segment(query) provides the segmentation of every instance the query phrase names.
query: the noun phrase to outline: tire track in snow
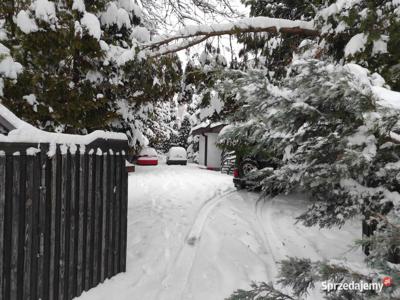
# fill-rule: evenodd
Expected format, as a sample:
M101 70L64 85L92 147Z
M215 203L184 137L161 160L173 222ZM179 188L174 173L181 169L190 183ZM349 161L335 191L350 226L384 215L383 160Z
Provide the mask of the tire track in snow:
M265 245L271 249L271 254L273 258L275 271L274 269L273 271L277 277L278 273L278 261L285 259L290 256L295 257L299 257L299 253L303 257L313 258L318 260L322 258L320 254L316 250L314 243L305 237L303 233L300 234L298 229L294 226L291 228L279 227L281 224L274 214L276 207L274 207L275 202L273 198L266 201L260 199L255 205L257 220L261 229L264 234L267 245ZM285 246L283 242L284 238L294 238L293 234L297 234L295 238L303 245L308 246L307 249L300 247L300 243L298 248L294 251ZM307 299L321 299L321 293L316 289L311 289ZM285 287L282 289L286 292L290 292L289 288ZM284 218L289 217L282 214L279 218ZM270 278L271 282L276 278ZM292 231L292 235L288 232Z
M258 208L258 216L260 224L267 234L270 244L276 244L276 254L281 260L289 256L299 256L300 253L303 256L318 259L323 259L317 251L316 247L313 241L306 237L302 231L292 223L296 220L281 223L284 218L291 218L291 216L281 214L280 218L276 218L276 203L274 199L270 199L269 201L264 201L262 206ZM298 242L298 248L294 251L290 249L282 242L286 239L296 239ZM293 224L291 227L286 229L287 224ZM285 205L284 209L291 209L291 207ZM261 222L262 219L265 222Z
M172 265L166 273L167 273L162 282L162 288L157 295L157 299L164 300L175 300L182 299L196 256L198 248L197 245L203 231L204 225L209 215L214 208L228 196L237 190L230 190L228 191L222 191L222 194L214 193L214 195L201 206L193 223L187 235L183 245Z
M258 227L261 231L261 239L265 248L269 254L270 254L272 259L269 260L270 267L273 267L273 270L272 270L268 268L267 273L269 277L268 280L273 281L277 273L278 268L277 263L277 256L273 248L273 244L271 242L270 231L269 233L270 229L265 227L263 222L261 221L265 218L263 218L263 210L265 203L263 200L259 199L255 204L254 208L255 212L256 220L258 224Z
M262 246L268 254L268 257L265 261L268 280L273 281L278 274L278 262L283 259L289 256L295 256L307 257L319 260L324 258L318 252L316 245L297 227L293 224L293 227L287 228L287 225L292 223L295 221L283 222L282 224L282 219L286 219L291 218L291 216L277 213L277 209L282 209L274 199L260 199L254 203L254 209L255 220L253 228L254 233L258 236ZM285 240L297 240L298 246L295 251L288 246L285 242ZM293 209L289 205L284 205L283 209ZM240 197L245 200L246 196L239 192ZM305 246L304 248L299 246Z

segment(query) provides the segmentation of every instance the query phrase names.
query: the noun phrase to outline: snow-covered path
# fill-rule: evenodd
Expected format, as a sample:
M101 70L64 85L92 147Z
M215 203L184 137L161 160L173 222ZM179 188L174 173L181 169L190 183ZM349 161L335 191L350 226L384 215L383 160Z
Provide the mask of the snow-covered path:
M194 165L184 166L171 166L161 165L156 167L137 167L137 172L130 175L129 180L128 243L127 272L119 275L79 297L79 300L168 300L221 300L227 297L237 288L247 288L252 281L273 281L277 274L277 262L287 256L308 257L312 259L339 258L358 262L363 259L359 252L348 252L352 240L361 236L360 222L354 222L346 226L341 230L321 230L294 224L294 219L305 207L305 200L301 196L281 197L265 202L258 200L259 194L234 190L231 177L220 173L201 169ZM317 291L309 299L321 299Z

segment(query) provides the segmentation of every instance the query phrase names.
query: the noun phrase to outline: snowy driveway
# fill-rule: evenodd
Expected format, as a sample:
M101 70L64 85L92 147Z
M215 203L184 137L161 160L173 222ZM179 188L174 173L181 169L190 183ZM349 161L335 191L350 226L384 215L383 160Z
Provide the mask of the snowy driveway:
M280 197L266 202L258 201L259 195L244 191L237 192L232 185L232 177L215 172L201 169L194 165L184 166L171 166L162 165L154 167L137 167L137 172L129 176L128 245L127 272L119 275L79 297L79 300L215 300L221 300L227 297L237 288L248 288L250 281L273 281L277 274L277 262L287 256L308 257L312 259L339 258L347 257L352 262L363 260L359 252L348 252L353 239L360 237L361 230L359 222L347 225L341 230L321 230L294 224L294 218L305 208L305 202L299 197ZM309 299L321 299L317 292Z

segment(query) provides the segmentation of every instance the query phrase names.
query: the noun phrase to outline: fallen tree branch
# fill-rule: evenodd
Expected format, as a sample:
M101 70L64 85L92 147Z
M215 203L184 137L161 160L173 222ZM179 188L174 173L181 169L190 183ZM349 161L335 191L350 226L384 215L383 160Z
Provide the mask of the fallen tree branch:
M209 38L208 36L202 36L204 37L196 38L187 42L181 43L180 44L169 47L164 47L166 48L155 52L150 52L148 56L149 57L154 58L169 54L175 53L180 51L191 47L201 43Z
M171 36L161 37L155 38L157 40L142 46L141 50L151 50L166 46L163 50L158 51L155 56L163 55L176 52L190 47L200 43L209 38L217 36L238 34L245 33L258 33L262 32L277 33L282 33L314 37L320 35L320 33L315 27L313 22L297 21L264 17L257 17L241 19L237 22L210 25L188 26L181 29ZM184 43L180 45L169 48L167 45L175 41L192 38L199 37L198 39L195 39L188 43Z

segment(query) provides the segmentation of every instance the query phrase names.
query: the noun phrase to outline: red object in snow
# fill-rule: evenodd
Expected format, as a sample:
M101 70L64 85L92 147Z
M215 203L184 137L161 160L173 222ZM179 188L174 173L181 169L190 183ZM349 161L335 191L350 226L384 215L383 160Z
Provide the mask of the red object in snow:
M233 172L233 176L234 178L238 178L239 176L239 171L236 167Z
M137 164L140 165L158 165L158 159L153 157L140 157L139 159L138 157Z
M158 158L157 153L155 149L150 147L145 147L140 151L139 156L136 163L139 165L145 165L143 166L152 165L158 165Z
M133 165L128 165L130 166L126 166L126 171L129 173L131 173L135 172L135 166Z

